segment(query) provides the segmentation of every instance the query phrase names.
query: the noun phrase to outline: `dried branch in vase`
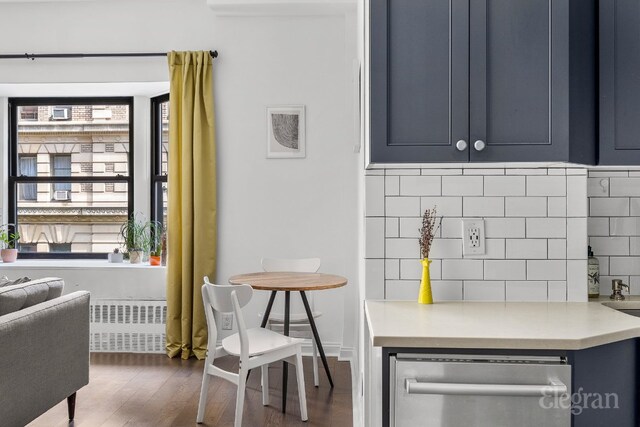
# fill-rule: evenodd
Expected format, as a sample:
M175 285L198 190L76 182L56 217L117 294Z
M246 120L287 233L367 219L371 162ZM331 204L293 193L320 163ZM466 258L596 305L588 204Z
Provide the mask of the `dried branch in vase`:
M442 221L442 218L438 219L436 215L437 210L435 205L432 209L426 209L422 218L422 226L419 230L420 237L419 240L420 249L422 258L428 258L433 241Z

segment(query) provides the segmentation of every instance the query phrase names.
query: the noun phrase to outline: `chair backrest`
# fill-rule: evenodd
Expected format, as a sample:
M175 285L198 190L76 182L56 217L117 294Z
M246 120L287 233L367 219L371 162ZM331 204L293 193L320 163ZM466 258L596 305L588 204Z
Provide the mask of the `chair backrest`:
M283 259L279 258L263 258L261 262L265 272L281 272L285 271L296 272L304 272L313 273L317 272L322 261L318 258Z
M248 341L246 331L246 327L241 308L245 306L252 298L253 290L251 286L246 284L238 285L218 285L210 283L208 277L205 276L202 288L202 294L208 328L208 347L213 360L215 353L217 338L217 326L215 320L215 312L224 313L234 313L240 338L241 350L241 359L248 357Z

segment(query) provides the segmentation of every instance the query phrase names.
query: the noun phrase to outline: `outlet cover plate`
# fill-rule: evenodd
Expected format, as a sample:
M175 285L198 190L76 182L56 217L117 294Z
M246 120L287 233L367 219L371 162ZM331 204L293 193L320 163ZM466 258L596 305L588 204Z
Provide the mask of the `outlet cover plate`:
M462 219L463 252L464 257L472 257L476 255L485 255L485 225L483 219L473 218L468 219Z
M232 330L233 322L233 313L223 313L221 317L222 326L222 330Z

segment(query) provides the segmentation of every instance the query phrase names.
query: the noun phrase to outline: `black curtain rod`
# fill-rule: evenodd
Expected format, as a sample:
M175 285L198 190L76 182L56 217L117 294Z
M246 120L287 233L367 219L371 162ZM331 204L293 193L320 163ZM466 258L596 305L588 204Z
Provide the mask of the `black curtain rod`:
M167 55L167 53L150 53L79 53L57 54L31 54L27 53L21 54L0 54L0 59L29 59L33 60L41 58L92 58L115 57L163 57ZM212 58L217 58L218 54L217 50L211 50L210 54Z

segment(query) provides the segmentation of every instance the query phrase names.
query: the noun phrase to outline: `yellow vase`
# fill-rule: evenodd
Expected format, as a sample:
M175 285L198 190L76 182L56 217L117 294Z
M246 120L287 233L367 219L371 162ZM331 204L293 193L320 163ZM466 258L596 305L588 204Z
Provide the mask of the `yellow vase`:
M427 258L420 260L423 267L422 273L422 277L420 285L418 301L421 304L433 304L432 289L431 290L430 275L429 266L432 261Z

